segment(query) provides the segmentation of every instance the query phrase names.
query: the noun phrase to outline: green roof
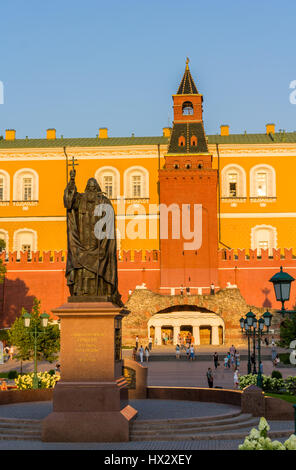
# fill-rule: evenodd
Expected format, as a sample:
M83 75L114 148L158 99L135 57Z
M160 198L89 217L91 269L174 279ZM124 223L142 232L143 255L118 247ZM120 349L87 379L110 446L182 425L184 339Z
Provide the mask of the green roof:
M170 142L168 138L161 136L154 136L152 137L110 137L105 139L93 138L76 138L38 139L30 139L0 140L0 149L33 148L46 148L79 147L98 147L121 146L146 145L166 145ZM296 132L284 132L286 133L264 134L230 134L229 136L213 135L207 135L208 140L208 144L265 144L296 143Z

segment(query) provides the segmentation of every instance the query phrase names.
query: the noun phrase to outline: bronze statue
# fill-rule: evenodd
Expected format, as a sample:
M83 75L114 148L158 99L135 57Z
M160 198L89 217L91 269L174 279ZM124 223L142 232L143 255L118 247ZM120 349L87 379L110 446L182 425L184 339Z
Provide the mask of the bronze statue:
M118 290L115 220L114 210L110 201L104 194L95 178L89 178L84 193L78 193L75 183L75 168L70 173L70 180L64 192L64 205L67 210L67 230L68 252L66 270L66 276L71 296L68 300L72 302L99 301L111 301L122 307L121 297Z

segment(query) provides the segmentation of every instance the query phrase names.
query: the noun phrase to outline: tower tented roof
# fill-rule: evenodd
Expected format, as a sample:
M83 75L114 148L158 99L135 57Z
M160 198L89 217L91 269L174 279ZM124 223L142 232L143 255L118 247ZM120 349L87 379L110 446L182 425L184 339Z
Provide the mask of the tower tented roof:
M187 58L185 71L177 93L178 94L198 94L198 91L193 79L191 75L188 63L189 63L189 58L188 60Z

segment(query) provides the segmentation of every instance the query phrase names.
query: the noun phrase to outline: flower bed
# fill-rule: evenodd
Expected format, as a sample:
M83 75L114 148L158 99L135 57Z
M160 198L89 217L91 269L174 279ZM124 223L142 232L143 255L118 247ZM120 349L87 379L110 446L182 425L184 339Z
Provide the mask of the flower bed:
M38 382L38 388L41 389L45 389L54 388L55 385L58 380L60 380L60 376L61 375L57 374L52 375L47 372L39 372L38 374L37 372ZM29 373L31 374L20 375L15 379L15 383L18 390L31 390L33 387L33 381L34 373Z
M287 394L294 395L296 394L296 377L290 376L285 379L280 378L276 378L264 375L262 375L262 385L263 391L267 391L275 393L282 392L286 392ZM239 377L239 388L242 389L250 385L256 385L257 381L257 375L250 374L243 376Z

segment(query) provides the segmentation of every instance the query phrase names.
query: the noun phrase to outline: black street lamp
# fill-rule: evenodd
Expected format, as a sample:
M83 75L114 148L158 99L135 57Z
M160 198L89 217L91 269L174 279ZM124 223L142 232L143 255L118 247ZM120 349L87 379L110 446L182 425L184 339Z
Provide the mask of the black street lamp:
M279 311L283 316L287 313L295 313L295 311L287 310L286 311L284 303L289 300L290 296L291 284L295 279L290 275L286 272L284 272L282 266L280 268L280 272L277 273L268 281L273 283L276 299L282 303L282 307L280 311Z
M253 368L253 374L257 374L257 386L262 388L261 356L261 339L263 334L268 333L271 322L272 316L270 312L266 311L258 321L254 313L250 311L246 315L245 319L242 317L240 320L240 324L242 331L244 331L248 338L248 374L252 373L251 372L250 349L250 336L253 335L253 353L254 357ZM258 342L258 375L256 368L256 335ZM264 331L264 327L266 327L267 331Z

